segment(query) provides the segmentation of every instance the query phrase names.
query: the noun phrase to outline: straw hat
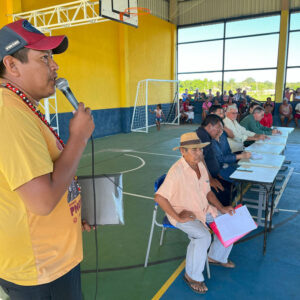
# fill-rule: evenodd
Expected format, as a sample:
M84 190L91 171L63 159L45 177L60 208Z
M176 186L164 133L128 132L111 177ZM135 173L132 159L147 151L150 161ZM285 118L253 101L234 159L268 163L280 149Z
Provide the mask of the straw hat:
M173 148L173 150L176 150L180 148L180 147L189 148L199 148L201 149L205 147L210 144L209 142L203 143L201 143L201 141L196 133L197 132L187 132L189 133L182 134L180 140L180 146Z

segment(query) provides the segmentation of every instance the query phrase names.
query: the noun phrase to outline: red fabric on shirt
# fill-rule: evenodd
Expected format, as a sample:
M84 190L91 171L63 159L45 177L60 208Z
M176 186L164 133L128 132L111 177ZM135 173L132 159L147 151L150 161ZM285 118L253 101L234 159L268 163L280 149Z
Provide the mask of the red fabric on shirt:
M273 118L271 113L265 113L263 118L260 122L263 126L270 127L268 128L272 127L273 122Z

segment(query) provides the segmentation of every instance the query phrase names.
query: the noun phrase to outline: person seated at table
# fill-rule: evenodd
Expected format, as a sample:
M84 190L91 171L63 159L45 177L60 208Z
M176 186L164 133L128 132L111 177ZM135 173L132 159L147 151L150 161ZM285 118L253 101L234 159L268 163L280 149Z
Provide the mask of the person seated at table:
M221 168L220 173L221 177L228 181L232 181L229 176L236 170L237 166L237 161L241 159L248 159L252 156L250 152L243 152L239 154L233 154L230 147L227 139L229 135L232 139L234 137L232 131L225 126L224 127L223 133L219 136L212 140L212 144L215 152L216 157L219 163ZM224 109L220 106L215 106L213 105L210 109L210 114L214 114L219 116L220 118L224 119L225 117Z
M264 110L261 106L257 106L253 111L253 113L244 118L240 123L240 125L247 129L249 131L259 134L269 135L281 133L276 129L272 129L261 124L260 123L264 116Z
M296 126L297 128L298 126L298 119L300 119L300 103L298 103L295 108L295 113L294 118Z
M226 180L221 177L220 174L221 167L218 161L212 144L212 140L223 133L223 122L221 118L217 115L209 114L204 120L201 125L196 131L199 138L202 142L208 142L210 143L203 151L205 162L207 167L210 174L211 187L213 192L221 203L226 206L231 204L231 192L233 183Z
M211 235L206 224L212 222L217 215L229 213L231 215L235 213L234 207L228 206L223 206L211 191L208 173L203 158L203 150L208 144L200 140L195 132L190 132L181 135L180 142L180 146L173 149L174 150L179 148L182 156L169 170L164 181L155 194L155 200L165 212L171 224L188 235L190 242L187 248L186 257L185 274L183 278L187 285L196 293L205 294L208 290L204 280L203 272L207 258L210 263L227 268L234 268L235 264L228 259L232 246L225 248L215 234L211 244Z
M265 111L264 116L260 122L260 124L266 127L267 127L271 128L273 125L273 115L272 117L273 106L270 104L266 103L264 107L265 107Z
M247 141L252 141L263 140L267 137L266 136L262 134L257 134L253 132L247 130L236 121L238 112L236 106L228 106L226 113L226 116L224 120L224 124L227 128L231 129L234 135L234 138L229 138L228 136L228 142L233 153L239 153L243 152L244 148L244 142Z
M289 104L287 99L284 99L282 104L280 105L279 110L281 125L281 126L285 127L284 126L288 126L291 121L293 118L293 110L291 104ZM287 121L286 125L285 124L285 119L287 119Z

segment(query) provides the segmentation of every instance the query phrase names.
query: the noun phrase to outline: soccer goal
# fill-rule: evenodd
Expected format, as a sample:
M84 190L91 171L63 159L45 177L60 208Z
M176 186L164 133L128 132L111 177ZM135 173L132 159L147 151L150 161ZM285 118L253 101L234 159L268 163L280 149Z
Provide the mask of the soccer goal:
M164 117L162 117L162 124L179 125L179 107L178 94L179 80L168 80L150 79L146 79L138 82L134 107L131 125L131 131L148 133L150 127L157 125L155 121L156 116L153 112L156 108L158 104L161 104L161 108L163 112Z

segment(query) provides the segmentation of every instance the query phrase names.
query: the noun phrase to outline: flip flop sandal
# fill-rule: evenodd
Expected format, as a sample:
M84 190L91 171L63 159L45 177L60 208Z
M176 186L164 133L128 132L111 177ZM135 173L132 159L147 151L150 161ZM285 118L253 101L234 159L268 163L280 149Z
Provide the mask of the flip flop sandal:
M235 264L230 260L229 259L227 263L223 263L215 261L210 261L209 259L209 264L213 265L220 266L227 268L235 268Z
M187 279L185 275L183 275L183 279L186 283L191 289L194 292L200 294L206 294L207 291L200 291L196 289L192 286L192 284L195 285L197 285L203 288L204 286L204 282L190 281Z

